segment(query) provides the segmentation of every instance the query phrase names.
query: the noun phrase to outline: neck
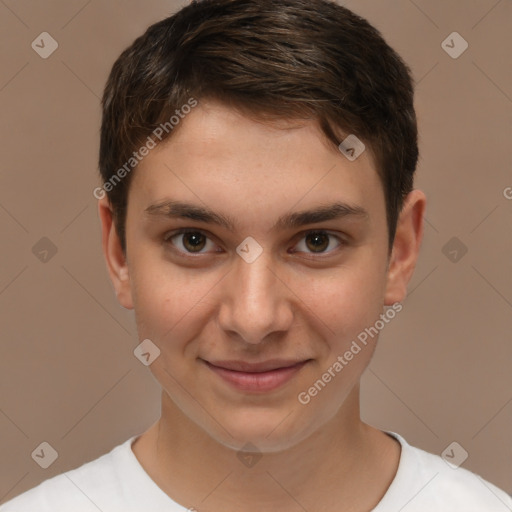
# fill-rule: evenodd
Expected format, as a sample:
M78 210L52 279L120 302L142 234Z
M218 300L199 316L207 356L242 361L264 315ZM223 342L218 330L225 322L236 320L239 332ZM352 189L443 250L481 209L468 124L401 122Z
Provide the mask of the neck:
M320 502L323 510L336 510L342 500L345 510L371 510L382 498L396 473L400 450L398 443L379 431L361 422L359 412L359 388L355 387L337 414L308 438L288 449L276 452L257 454L255 459L240 459L237 452L218 442L182 413L166 393L162 393L162 418L132 445L133 451L143 466L156 483L177 502L199 511L208 510L229 512L243 508L245 512L265 511L319 510Z

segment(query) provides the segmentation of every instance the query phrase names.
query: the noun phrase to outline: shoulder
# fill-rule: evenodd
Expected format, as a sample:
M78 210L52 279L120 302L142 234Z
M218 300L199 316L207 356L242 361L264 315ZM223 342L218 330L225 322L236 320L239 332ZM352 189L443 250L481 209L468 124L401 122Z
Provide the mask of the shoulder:
M71 510L82 512L96 511L104 505L109 506L109 497L116 496L122 496L121 482L118 473L124 457L131 444L133 437L100 457L77 468L58 475L44 481L37 486L25 492L6 503L0 506L0 512L62 512Z
M402 446L402 453L398 470L396 476L383 500L374 512L384 512L398 506L418 512L483 512L512 512L512 498L505 492L473 472L446 462L450 456L458 455L450 451L446 459L410 445L398 434L387 432L400 442Z

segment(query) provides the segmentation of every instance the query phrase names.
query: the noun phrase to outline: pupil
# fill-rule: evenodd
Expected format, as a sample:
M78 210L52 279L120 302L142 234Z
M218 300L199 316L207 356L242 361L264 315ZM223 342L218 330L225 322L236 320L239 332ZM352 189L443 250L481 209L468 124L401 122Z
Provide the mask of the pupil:
M310 234L312 235L308 235L308 242L312 242L311 246L309 248L316 251L316 252L320 252L328 247L329 242L328 237L324 234Z

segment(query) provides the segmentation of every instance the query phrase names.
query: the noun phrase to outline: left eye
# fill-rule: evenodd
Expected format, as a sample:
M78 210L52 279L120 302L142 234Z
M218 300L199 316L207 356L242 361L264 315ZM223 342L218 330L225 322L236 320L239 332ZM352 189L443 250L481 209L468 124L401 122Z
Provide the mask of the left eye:
M199 231L183 231L175 234L165 239L175 245L181 252L196 253L209 252L215 245L205 234ZM203 249L207 249L204 252Z
M341 240L337 237L324 231L314 231L306 234L295 247L295 250L300 252L321 253L330 252L341 245ZM337 245L332 247L332 240L336 240Z

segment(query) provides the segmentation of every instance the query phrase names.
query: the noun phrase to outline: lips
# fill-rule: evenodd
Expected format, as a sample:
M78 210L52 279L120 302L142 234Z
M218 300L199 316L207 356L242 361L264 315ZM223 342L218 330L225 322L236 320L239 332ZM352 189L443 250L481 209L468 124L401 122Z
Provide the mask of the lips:
M251 363L237 360L229 361L221 361L207 362L210 364L217 367L229 370L250 373L259 373L279 369L292 367L305 361L281 360L275 359L257 363Z
M205 361L206 365L211 370L224 381L236 388L243 391L252 392L266 392L274 390L282 386L296 375L310 360L297 361L287 360L269 360L258 363L251 363L243 361L217 361L213 362Z

